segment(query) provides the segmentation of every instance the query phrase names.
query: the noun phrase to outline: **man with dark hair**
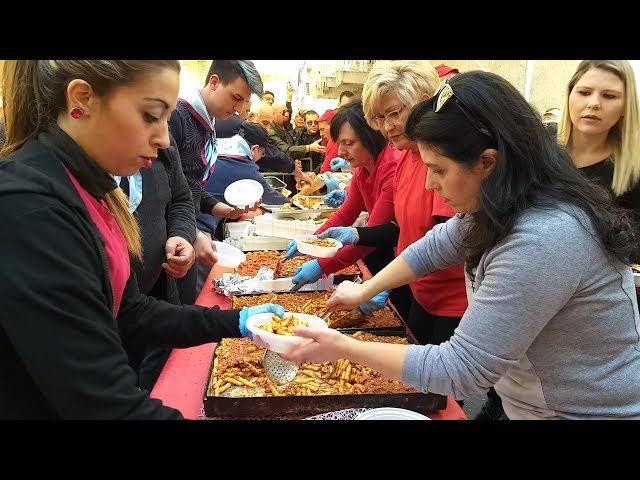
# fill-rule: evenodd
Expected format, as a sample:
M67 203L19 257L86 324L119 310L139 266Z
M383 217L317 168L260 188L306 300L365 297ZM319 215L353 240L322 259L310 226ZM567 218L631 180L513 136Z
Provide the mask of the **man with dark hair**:
M339 107L341 107L350 101L350 100L354 95L354 93L350 91L346 90L340 94L339 101Z
M270 105L273 105L275 97L275 96L272 91L265 90L263 95L262 96L262 101Z
M179 99L176 109L170 117L169 124L171 132L175 138L182 163L184 173L192 193L195 213L200 212L216 216L236 219L246 212L221 202L209 193L203 191L203 187L213 172L217 156L216 143L215 120L227 119L236 112L243 110L252 93L261 97L263 93L263 85L259 74L252 62L245 60L213 60L203 88L194 90ZM210 269L216 259L212 239L198 231L194 245L198 261ZM196 295L196 268L192 268L190 272L179 284L182 302L186 304L194 303Z
M298 138L296 142L297 145L310 145L315 143L313 142L321 142L321 136L319 131L318 120L319 116L318 113L313 110L309 110L304 113L305 129ZM312 151L308 156L312 158L312 170L319 169L324 157L325 151L321 152Z

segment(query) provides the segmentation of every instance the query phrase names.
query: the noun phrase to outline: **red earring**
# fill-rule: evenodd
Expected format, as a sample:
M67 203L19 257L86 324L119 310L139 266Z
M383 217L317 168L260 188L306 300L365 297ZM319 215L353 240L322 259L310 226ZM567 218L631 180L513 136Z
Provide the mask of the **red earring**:
M76 107L74 107L71 111L70 113L71 117L75 119L79 119L83 114L83 112L80 108Z

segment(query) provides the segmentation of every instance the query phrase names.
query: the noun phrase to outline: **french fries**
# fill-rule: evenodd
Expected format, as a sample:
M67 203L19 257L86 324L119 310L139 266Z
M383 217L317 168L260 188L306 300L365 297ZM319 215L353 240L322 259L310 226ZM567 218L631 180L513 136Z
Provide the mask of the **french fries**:
M264 354L264 349L256 348L248 339L224 339L216 351L217 364L214 358L214 365L217 370L217 376L212 375L208 390L209 395L219 396L232 387L249 390L252 395L267 396L352 395L358 394L414 392L414 390L398 381L387 379L368 367L357 364L345 359L317 364L308 362L301 364L296 376L291 382L281 385L274 384L259 365ZM406 339L399 337L379 337L367 332L351 336L359 340L392 343L406 343ZM289 321L284 328L293 327L296 320L289 316ZM236 396L235 389L230 394ZM283 319L277 318L279 324Z
M304 327L309 326L307 322L298 318L294 315L282 318L274 315L269 321L257 327L268 332L285 336L294 336L294 328L299 327Z
M305 243L321 247L332 247L336 246L335 243L329 240L323 239L317 239L313 240L307 240L301 243Z

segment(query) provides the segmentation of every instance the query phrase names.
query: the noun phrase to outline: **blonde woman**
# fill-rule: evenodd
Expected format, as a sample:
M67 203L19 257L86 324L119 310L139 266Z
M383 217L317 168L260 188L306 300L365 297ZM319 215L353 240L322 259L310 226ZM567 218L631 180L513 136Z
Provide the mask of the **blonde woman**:
M429 61L398 60L394 61L377 61L373 66L363 86L363 106L365 117L371 127L382 132L395 147L402 152L396 169L393 187L393 206L396 225L391 223L378 227L351 228L347 227L329 229L326 235L338 239L344 243L371 246L389 243L397 256L410 245L421 238L436 225L450 219L456 213L435 190L425 190L428 168L422 161L416 142L407 139L404 129L411 110L417 103L432 96L441 82L435 69ZM468 306L462 266L455 266L418 279L410 284L411 291L409 313L406 319L412 331L421 344L439 344L449 339Z
M580 63L567 88L567 96L558 132L559 143L565 145L574 163L585 175L611 192L621 206L640 212L640 129L638 99L635 77L631 65L626 60L586 60Z

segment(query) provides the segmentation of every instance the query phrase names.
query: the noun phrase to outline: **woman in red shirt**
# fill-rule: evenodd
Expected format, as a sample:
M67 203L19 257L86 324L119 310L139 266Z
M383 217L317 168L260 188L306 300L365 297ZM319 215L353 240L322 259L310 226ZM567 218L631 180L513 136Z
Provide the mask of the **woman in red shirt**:
M402 154L395 172L393 195L394 214L397 224L374 228L363 228L350 232L335 230L328 232L327 236L338 237L347 244L372 245L397 241L396 255L421 238L437 224L445 221L453 216L455 212L435 191L424 188L428 171L420 156L416 142L409 141L404 133L404 127L412 107L417 103L432 96L440 81L434 67L427 61L379 61L374 64L363 87L364 113L370 124L384 134ZM451 337L467 307L467 300L462 266L457 266L433 273L410 283L413 299L407 323L421 344L440 344Z
M317 230L315 234L319 234L331 227L352 225L363 210L369 213L368 226L375 226L387 223L393 219L393 182L396 166L400 153L396 148L390 145L382 134L369 126L365 118L361 100L352 100L349 104L339 109L332 121L330 133L338 144L338 155L350 163L351 169L355 172L349 187L349 194L345 202L330 219ZM354 246L346 246L333 258L312 260L300 266L292 280L294 284L315 282L324 274L328 275L351 265L362 258L373 274L380 270L393 259L392 249L378 249L374 247ZM296 251L295 242L291 242L286 257L292 257ZM402 302L396 301L398 310L402 310Z

